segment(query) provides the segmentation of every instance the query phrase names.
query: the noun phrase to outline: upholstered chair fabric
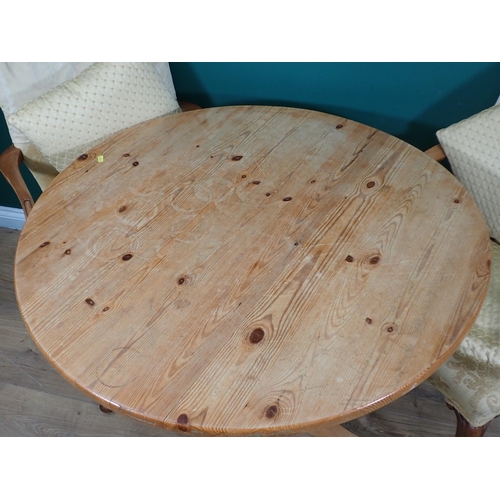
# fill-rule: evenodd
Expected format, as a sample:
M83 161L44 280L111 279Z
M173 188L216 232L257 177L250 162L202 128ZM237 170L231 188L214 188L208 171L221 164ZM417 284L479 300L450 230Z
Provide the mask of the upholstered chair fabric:
M481 427L500 414L500 245L492 241L492 255L490 284L486 298L480 313L469 333L452 357L429 379L444 395L448 403L456 409L474 427ZM493 107L436 133L449 161L453 172L469 191L481 210L489 227L492 238L500 242L500 106Z
M51 181L79 155L118 131L149 119L166 114L180 112L168 63L0 63L0 105L4 111L13 143L23 152L24 161L44 191Z
M455 175L462 183L473 197L481 210L489 227L491 236L500 242L500 106L496 105L469 118L437 132L437 136L446 154Z
M480 313L469 333L450 359L429 379L440 391L451 405L458 410L473 427L480 427L487 423L500 414L500 246L492 241L492 258L490 283L487 295Z

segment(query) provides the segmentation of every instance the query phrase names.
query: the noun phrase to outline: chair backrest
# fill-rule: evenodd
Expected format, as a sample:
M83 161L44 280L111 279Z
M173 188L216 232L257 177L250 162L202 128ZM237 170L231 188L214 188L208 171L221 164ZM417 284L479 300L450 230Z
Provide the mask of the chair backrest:
M44 191L52 180L78 156L110 135L130 126L161 115L180 111L168 63L0 63L0 104L8 125L13 144L22 151L25 163Z
M490 108L437 132L438 139L446 154L453 172L474 198L484 216L490 230L490 234L495 240L500 241L500 105L496 105Z

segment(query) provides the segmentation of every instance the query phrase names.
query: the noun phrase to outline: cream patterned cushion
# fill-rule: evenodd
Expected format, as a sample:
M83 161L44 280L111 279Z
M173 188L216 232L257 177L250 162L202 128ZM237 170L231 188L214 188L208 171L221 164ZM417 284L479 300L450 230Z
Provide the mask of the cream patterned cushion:
M437 132L437 136L449 160L453 172L474 198L485 218L492 237L500 242L500 106L496 105L473 116Z
M492 241L492 258L490 283L487 295L480 313L472 328L453 356L430 377L429 381L441 391L448 402L461 413L472 426L479 427L485 424L500 414L500 246Z
M51 90L62 83L75 77L92 64L91 62L0 62L0 106L6 118L22 106ZM14 145L22 150L24 157L24 161L43 190L45 190L58 173L55 169L43 156L39 151L20 130L13 126L8 124L9 132Z
M453 356L429 379L444 395L447 401L474 427L481 427L500 414L500 246L492 241L492 258L490 283L487 295L478 318L468 334ZM492 237L500 242L500 106L496 105L436 133L449 161L453 172L464 185L476 201L486 220Z
M0 106L6 118L16 111L22 106L53 89L59 85L78 76L82 71L92 65L92 62L0 62ZM176 94L168 62L151 62L153 66L158 73L162 81L172 96L176 99ZM20 131L13 126L9 126L9 131L12 141L17 147L30 141Z
M60 172L80 155L116 132L147 120L166 114L181 112L180 108L175 97L163 82L158 72L151 63L94 63L74 78L65 82L23 106L6 118L10 125L20 130L56 170Z
M0 62L0 106L6 117L9 116L22 106L51 90L62 83L75 77L92 64L91 62L61 63L16 63ZM14 144L30 142L17 128L9 125L9 133Z

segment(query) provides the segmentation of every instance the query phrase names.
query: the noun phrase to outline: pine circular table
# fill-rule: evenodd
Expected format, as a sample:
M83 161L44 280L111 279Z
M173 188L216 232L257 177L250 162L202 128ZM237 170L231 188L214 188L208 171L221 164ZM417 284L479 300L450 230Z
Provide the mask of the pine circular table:
M40 350L68 381L108 408L172 430L210 435L290 434L349 421L393 401L423 381L451 355L473 323L481 307L489 282L490 250L488 230L480 212L462 185L444 168L421 151L388 134L344 118L308 110L277 107L239 106L199 110L157 119L123 131L74 161L39 198L22 232L15 260L16 293L22 317Z

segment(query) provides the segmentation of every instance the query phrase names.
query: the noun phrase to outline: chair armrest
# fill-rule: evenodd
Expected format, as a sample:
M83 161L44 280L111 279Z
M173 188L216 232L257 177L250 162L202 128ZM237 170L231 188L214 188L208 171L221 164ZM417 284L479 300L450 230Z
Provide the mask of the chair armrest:
M0 156L0 171L5 177L15 192L20 202L26 217L29 215L34 203L31 195L22 176L19 168L23 160L23 155L20 149L12 145L11 144Z
M191 111L194 110L201 109L201 107L195 104L189 102L179 101L179 105L181 108L183 112Z
M446 155L443 149L440 144L438 144L433 147L425 151L425 153L429 155L430 157L439 162L444 160L445 158L446 160Z

